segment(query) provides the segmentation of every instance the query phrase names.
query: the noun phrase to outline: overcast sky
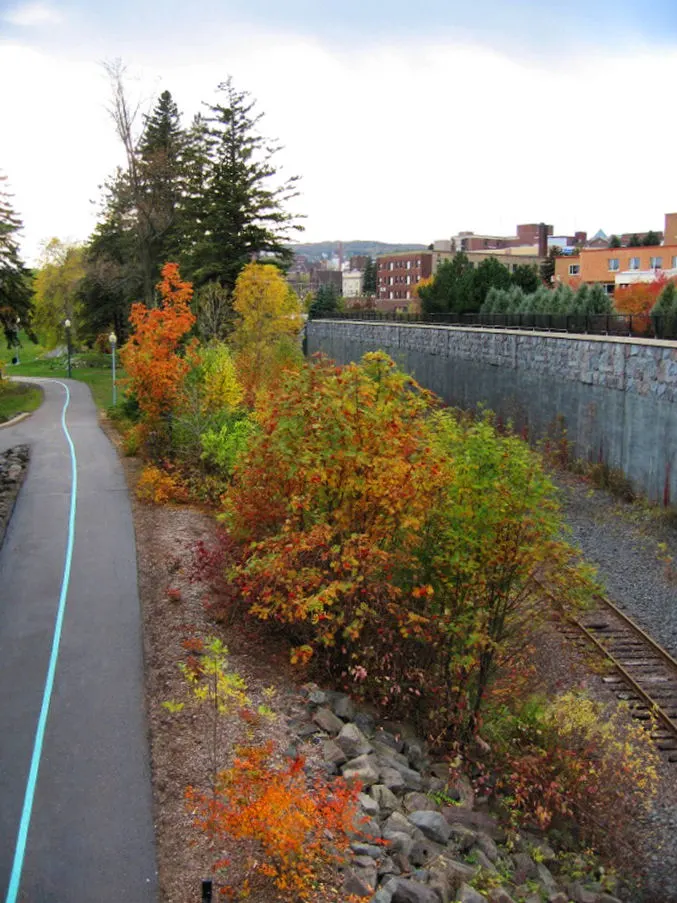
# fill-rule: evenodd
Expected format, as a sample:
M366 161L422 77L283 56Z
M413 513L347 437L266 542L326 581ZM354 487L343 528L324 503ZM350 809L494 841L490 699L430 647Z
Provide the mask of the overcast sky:
M106 109L108 88L101 61L121 57L131 73L130 90L148 106L160 90L171 90L187 122L227 76L258 99L263 131L285 144L278 158L286 173L303 177L296 209L307 215L304 240L370 239L427 243L464 229L511 234L517 222L553 222L556 233L662 229L664 212L677 210L677 122L674 87L677 82L677 4L672 0L472 0L426 0L418 5L410 0L155 0L59 0L25 3L0 0L0 168L9 178L16 208L24 220L24 254L33 263L41 241L53 236L84 241L94 225L100 183L122 159Z

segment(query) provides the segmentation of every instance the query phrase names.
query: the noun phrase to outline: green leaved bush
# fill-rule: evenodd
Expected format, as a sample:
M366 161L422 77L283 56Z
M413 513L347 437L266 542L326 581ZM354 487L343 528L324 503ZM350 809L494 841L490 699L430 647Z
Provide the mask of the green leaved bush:
M367 354L360 363L340 368L321 358L283 375L274 390L260 392L252 416L257 426L233 471L233 483L224 496L226 522L245 553L231 575L252 615L275 624L289 637L294 662L314 661L354 694L375 700L388 714L412 718L423 732L445 743L466 742L478 728L486 695L494 677L552 606L535 577L545 575L563 606L577 606L593 586L589 574L576 563L573 549L564 542L555 491L535 453L517 438L499 435L488 416L475 421L441 408L439 402L381 352Z

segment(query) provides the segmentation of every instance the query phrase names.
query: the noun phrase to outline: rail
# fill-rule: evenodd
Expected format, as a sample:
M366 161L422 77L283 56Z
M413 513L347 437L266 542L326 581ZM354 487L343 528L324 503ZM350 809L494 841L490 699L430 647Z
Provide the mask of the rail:
M677 340L677 315L655 316L647 314L625 315L573 315L538 313L502 314L458 313L408 313L367 309L335 312L318 312L309 318L316 321L321 319L436 325L506 329L529 332L533 331L590 335L625 336L672 341Z
M651 732L658 748L667 754L668 761L677 763L677 661L626 614L608 598L600 595L595 597L596 608L571 618L571 622L612 664L617 674L602 678L620 698L629 701L632 716L645 721L657 721Z

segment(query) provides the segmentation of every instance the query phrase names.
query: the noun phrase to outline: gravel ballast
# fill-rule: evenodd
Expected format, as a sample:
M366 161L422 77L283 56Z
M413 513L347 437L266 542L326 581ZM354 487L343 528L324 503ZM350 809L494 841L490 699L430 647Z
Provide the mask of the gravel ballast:
M677 531L656 509L637 502L630 504L618 501L607 491L594 489L580 480L566 476L556 480L562 492L563 513L572 532L570 538L580 549L587 561L595 566L609 598L673 656L677 658ZM652 817L656 830L656 849L648 854L652 864L650 881L642 888L642 900L653 903L670 903L677 900L677 765L665 763L662 785Z

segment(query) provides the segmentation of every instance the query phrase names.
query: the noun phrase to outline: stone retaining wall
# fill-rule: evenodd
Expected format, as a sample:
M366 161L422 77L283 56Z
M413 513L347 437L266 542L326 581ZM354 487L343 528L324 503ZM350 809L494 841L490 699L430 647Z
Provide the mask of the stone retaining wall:
M406 324L324 320L307 323L308 353L322 351L340 363L357 360L367 351L381 349L390 354L400 366L450 403L471 410L482 404L494 410L503 422L511 421L517 430L534 440L557 432L564 423L575 456L622 470L638 490L653 500L668 504L677 502L677 343L646 339L517 332L485 329Z

